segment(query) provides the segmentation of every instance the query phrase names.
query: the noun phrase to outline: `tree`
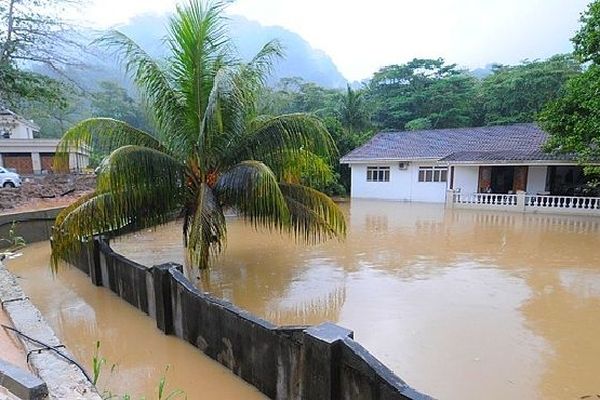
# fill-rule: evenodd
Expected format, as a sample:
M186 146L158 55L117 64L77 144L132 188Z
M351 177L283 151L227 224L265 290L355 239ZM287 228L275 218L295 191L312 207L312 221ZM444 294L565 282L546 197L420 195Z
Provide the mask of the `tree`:
M547 60L541 61L527 61L515 66L496 65L493 69L493 74L485 78L482 83L479 100L482 106L482 113L481 124L492 125L534 121L545 104L557 98L561 89L568 79L580 73L580 64L569 55L555 55Z
M600 100L598 94L600 90L600 1L596 0L591 3L581 17L582 26L573 39L575 47L575 55L581 62L590 62L589 67L582 73L571 78L567 83L558 98L548 103L541 112L538 120L542 128L551 134L546 148L550 151L557 151L577 154L582 162L600 156Z
M364 99L363 92L354 90L348 84L345 94L341 95L337 108L337 116L343 127L349 132L354 133L365 130L369 127L369 119L366 107L364 103Z
M333 140L318 118L305 114L289 114L272 117L257 115L257 101L273 59L282 54L277 42L268 43L247 65L238 60L226 35L222 14L225 3L203 3L199 0L192 0L184 6L179 6L169 25L168 43L171 55L161 62L151 59L139 46L119 32L113 32L103 39L124 61L155 119L156 133L152 135L115 119L96 118L83 121L65 133L60 145L62 152L73 146L93 143L112 150L101 166L95 192L82 198L62 212L56 220L53 247L54 259L69 257L85 238L97 233L149 227L169 221L174 214L183 217L183 240L191 266L205 268L210 265L211 257L221 253L226 240L226 225L223 209L235 208L241 217L254 226L287 232L304 241L313 242L344 235L345 229L344 215L329 197L300 183L302 171L298 166L313 156L329 159L333 154Z
M574 55L582 62L591 62L597 65L600 65L600 1L592 1L588 6L587 10L583 13L580 19L582 26L572 39L574 46Z
M93 93L91 100L91 110L93 115L100 117L104 117L111 118L123 121L136 128L146 130L150 130L150 124L140 103L129 95L126 90L117 83L112 81L102 81L99 84L100 91Z
M60 73L62 66L72 63L73 57L72 47L77 45L74 32L71 25L62 17L67 8L76 4L77 0L3 0L0 7L0 98L10 106L23 99L55 99L59 102L64 100L61 96L60 83L46 76L23 69L26 65L43 64Z
M453 64L448 65L441 59L415 59L403 65L393 65L385 67L375 73L368 86L367 97L373 108L373 121L380 129L404 129L425 126L433 128L445 128L469 125L472 118L474 92L477 82L475 78L468 76Z
M546 146L549 151L556 151L577 154L582 161L597 157L600 153L600 95L600 66L592 65L584 73L569 80L560 98L548 104L538 118L542 128L551 135Z
M15 105L21 114L28 119L32 119L40 128L40 137L45 138L60 138L64 133L67 130L82 119L88 118L91 116L89 108L89 100L82 92L70 85L66 84L59 89L62 100L58 105L54 98L46 98L23 100L19 102Z

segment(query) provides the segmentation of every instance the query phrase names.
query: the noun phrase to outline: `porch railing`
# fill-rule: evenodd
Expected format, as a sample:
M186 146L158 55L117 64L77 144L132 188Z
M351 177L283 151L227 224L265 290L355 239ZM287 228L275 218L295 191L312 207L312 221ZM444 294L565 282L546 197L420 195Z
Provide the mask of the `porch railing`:
M459 192L455 192L451 190L448 194L447 202L449 207L498 210L510 210L524 212L532 212L587 215L600 215L600 197L595 197L558 196L550 195L531 195L521 192L514 194L499 194L477 193L464 194Z
M517 195L507 194L495 194L481 193L463 194L457 192L453 194L454 199L454 203L462 204L487 205L517 206Z
M525 207L546 208L574 209L585 210L600 210L600 198L592 197L559 196L549 195L525 195Z

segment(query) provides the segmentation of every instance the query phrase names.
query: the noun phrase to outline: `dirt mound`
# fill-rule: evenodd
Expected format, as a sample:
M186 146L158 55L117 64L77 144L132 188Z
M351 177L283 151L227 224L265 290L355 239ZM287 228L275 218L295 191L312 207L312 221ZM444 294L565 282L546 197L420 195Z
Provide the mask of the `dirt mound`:
M96 180L95 175L65 175L54 174L42 176L23 177L23 185L19 188L0 188L0 212L9 210L27 208L40 208L40 204L45 207L65 205L70 203L82 195L94 189Z

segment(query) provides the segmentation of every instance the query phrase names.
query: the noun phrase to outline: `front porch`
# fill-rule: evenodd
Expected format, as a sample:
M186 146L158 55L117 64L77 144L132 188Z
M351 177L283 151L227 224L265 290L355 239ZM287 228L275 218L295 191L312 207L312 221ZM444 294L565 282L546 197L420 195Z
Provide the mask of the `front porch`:
M589 182L581 166L573 165L548 165L544 166L536 165L527 166L519 165L481 165L479 166L451 166L451 179L446 201L448 207L461 208L501 210L520 212L529 212L580 215L600 215L600 196L597 191Z

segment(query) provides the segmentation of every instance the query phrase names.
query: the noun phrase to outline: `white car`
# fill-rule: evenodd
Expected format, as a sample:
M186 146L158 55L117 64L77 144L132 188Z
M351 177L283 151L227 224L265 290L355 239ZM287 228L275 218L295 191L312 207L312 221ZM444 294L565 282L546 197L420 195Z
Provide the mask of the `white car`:
M0 187L12 187L12 188L16 187L20 187L22 183L21 177L16 173L10 171L0 166Z

